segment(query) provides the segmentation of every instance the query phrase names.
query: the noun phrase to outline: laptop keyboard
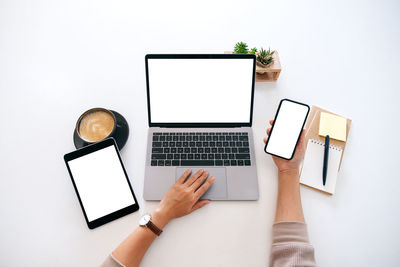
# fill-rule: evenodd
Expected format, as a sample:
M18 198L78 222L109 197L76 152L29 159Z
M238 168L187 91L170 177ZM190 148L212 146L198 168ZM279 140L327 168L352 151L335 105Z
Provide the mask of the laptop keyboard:
M251 166L249 142L247 132L205 132L201 133L169 132L154 132L152 138L152 143L151 166Z

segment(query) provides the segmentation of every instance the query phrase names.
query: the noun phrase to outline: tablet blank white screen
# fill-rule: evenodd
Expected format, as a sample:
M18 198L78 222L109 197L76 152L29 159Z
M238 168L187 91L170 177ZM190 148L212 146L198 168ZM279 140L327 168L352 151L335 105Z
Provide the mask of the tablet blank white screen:
M253 59L236 58L238 59L148 59L149 91L151 119L152 123L250 123L251 101L253 74Z
M89 221L92 221L116 211L136 203L134 199L114 146L110 146L86 155L68 162L70 169L78 191Z
M267 152L276 155L289 159L292 155L306 116L308 111L308 106L301 105L288 101L283 101L282 103L271 134L268 141Z

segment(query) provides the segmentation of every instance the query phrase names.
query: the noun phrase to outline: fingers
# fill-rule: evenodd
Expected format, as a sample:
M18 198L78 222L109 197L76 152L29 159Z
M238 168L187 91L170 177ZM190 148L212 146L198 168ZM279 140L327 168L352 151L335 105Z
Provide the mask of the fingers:
M197 202L192 208L191 212L192 212L205 206L206 205L210 204L210 201L208 200L204 200Z
M202 169L198 171L194 174L188 179L186 180L185 185L190 186L203 174L204 170L203 171Z
M268 136L270 135L271 129L272 128L268 128L267 131L266 130ZM268 137L266 137L264 139L264 143L266 143L268 139ZM270 123L271 125L273 122L273 120L271 120Z
M195 198L196 200L200 199L201 196L208 190L215 180L215 178L216 177L212 176L205 182L201 185L195 193Z
M269 123L272 127L272 124L273 126L274 120L270 120ZM269 135L271 130L271 128L268 128L267 131L267 135Z
M194 190L195 192L207 178L209 174L209 172L208 171L204 171L202 175L196 180L195 180L191 186Z
M180 184L184 183L184 182L189 175L191 174L192 170L193 169L189 169L185 171L182 175L182 176L175 182Z

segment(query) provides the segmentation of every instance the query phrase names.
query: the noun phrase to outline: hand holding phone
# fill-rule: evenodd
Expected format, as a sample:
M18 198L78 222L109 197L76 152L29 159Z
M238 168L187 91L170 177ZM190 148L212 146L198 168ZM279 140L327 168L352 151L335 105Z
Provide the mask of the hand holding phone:
M300 137L310 109L308 105L284 98L280 103L267 140L264 149L265 152L272 155L283 159L290 160L293 158L297 144L298 144Z
M301 165L304 159L306 148L305 135L305 131L303 130L299 140L297 144L295 152L293 157L291 160L287 160L279 157L273 156L272 157L273 160L278 169L278 171L286 171L295 170L299 171ZM266 132L268 136L272 128L268 128ZM265 137L264 139L264 143L266 143L269 137ZM270 119L270 125L272 126L274 121Z

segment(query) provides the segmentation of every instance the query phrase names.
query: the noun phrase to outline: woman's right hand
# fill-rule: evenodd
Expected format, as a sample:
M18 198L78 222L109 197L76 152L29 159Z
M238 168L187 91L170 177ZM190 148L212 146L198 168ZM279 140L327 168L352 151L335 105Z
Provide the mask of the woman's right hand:
M173 219L187 215L211 202L207 200L199 200L214 182L215 179L212 175L208 180L207 178L209 174L208 171L200 170L191 176L192 170L188 168L184 173L169 190L163 198L157 208L152 214L152 220L159 222L160 227L164 226Z
M295 153L292 159L288 160L274 156L272 156L273 159L278 169L278 171L282 172L295 171L299 173L302 162L303 162L306 149L305 142L305 131L303 130L300 137L299 141L297 145ZM267 131L267 135L269 135L272 128L268 128ZM269 137L265 137L267 138L264 138L264 143L266 143ZM270 120L269 122L271 127L274 121Z

